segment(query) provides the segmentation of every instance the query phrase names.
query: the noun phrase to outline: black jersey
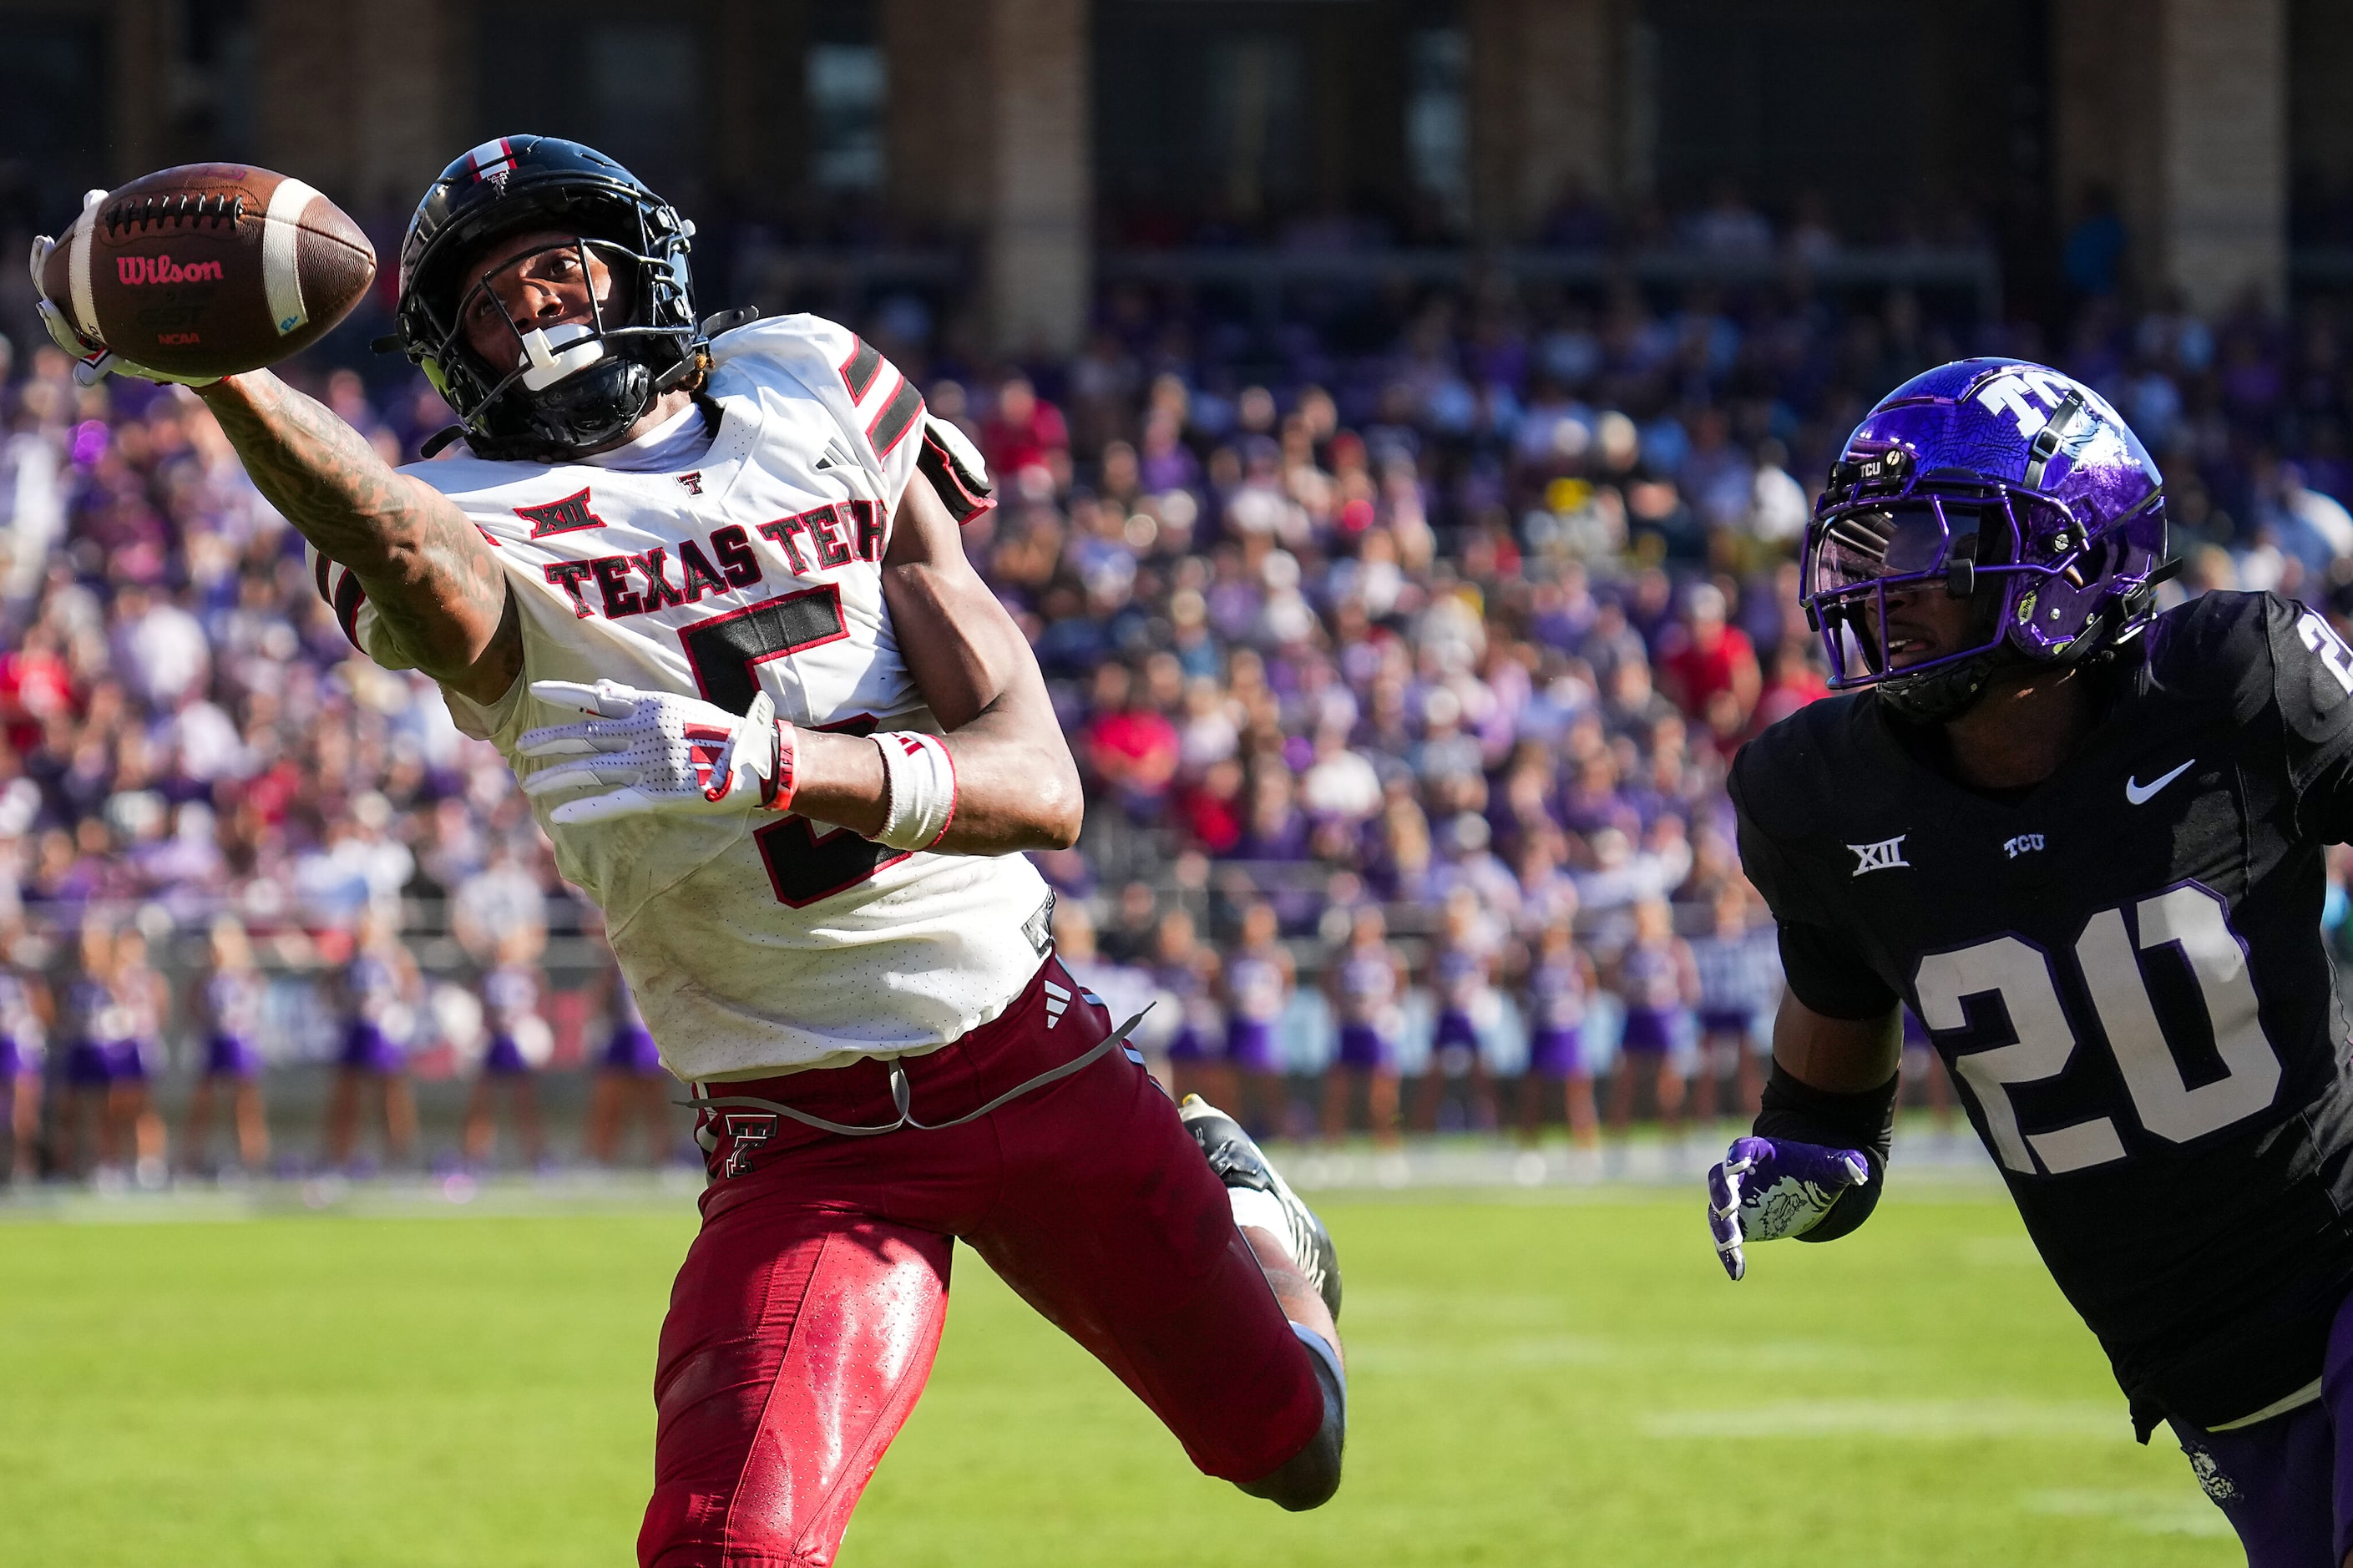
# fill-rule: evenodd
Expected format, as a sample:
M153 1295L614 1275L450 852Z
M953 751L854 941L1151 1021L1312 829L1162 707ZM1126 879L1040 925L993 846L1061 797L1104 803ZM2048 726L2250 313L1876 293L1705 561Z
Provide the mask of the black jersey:
M2052 777L2015 798L1996 799L1954 784L1869 693L1817 702L1771 728L1738 755L1731 777L1744 866L1780 920L1788 985L1815 1012L1862 1019L1907 1003L1928 1027L2053 1277L2104 1344L2144 1435L2163 1412L2212 1427L2289 1397L2318 1379L2329 1322L2353 1279L2353 1092L2320 922L2324 845L2353 836L2353 657L2320 616L2271 595L2211 594L2160 616L2103 672L2109 698L2095 728Z

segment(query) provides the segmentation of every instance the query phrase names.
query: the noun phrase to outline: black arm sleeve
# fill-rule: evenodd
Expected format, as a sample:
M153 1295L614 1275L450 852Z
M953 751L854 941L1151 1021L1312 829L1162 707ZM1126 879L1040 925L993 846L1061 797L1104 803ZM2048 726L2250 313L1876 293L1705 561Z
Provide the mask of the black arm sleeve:
M1787 983L1798 1000L1811 1011L1827 1017L1857 1020L1884 1017L1901 999L1838 932L1820 925L1784 922L1778 928L1778 940Z
M1870 1168L1870 1181L1841 1194L1820 1221L1796 1239L1823 1242L1842 1237L1859 1227L1874 1209L1882 1190L1891 1146L1898 1077L1894 1074L1878 1089L1850 1094L1834 1093L1808 1086L1775 1061L1771 1068L1754 1128L1756 1136L1861 1150Z

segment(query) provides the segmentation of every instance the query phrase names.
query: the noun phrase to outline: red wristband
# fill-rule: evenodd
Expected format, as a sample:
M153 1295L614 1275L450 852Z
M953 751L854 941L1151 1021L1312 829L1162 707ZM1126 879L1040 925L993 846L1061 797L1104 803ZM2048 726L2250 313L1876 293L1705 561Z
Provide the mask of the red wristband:
M790 810L796 788L796 750L794 726L778 719L775 723L776 742L775 775L767 781L760 803L763 808L782 813Z

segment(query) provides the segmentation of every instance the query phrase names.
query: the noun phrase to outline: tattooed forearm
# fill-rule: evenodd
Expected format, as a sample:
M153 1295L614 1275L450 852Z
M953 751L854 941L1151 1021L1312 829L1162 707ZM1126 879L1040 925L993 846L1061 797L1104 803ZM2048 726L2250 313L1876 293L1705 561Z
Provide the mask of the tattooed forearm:
M459 508L430 487L395 471L361 436L323 406L264 372L226 379L199 390L258 489L321 552L355 573L384 625L423 671L471 695L494 697L506 689L521 668L520 632L503 573L482 536Z

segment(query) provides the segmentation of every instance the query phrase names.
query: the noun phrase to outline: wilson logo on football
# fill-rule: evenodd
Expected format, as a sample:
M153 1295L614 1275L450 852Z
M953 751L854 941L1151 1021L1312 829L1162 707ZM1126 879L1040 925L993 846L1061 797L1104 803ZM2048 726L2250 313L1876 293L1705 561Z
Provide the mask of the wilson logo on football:
M146 286L223 280L222 264L216 260L179 264L167 256L151 257L125 256L115 258L120 283L125 286Z

